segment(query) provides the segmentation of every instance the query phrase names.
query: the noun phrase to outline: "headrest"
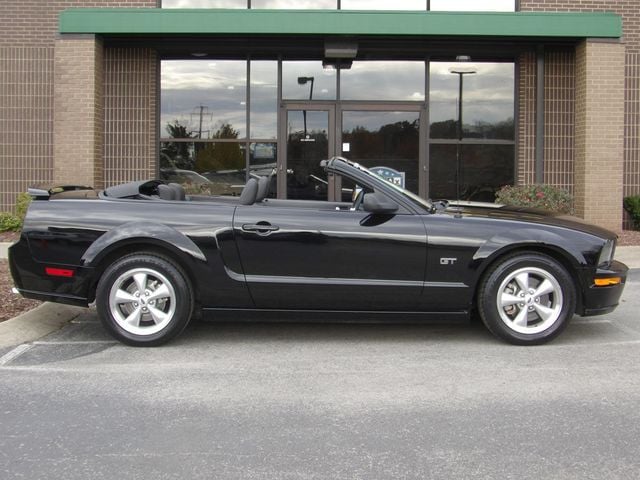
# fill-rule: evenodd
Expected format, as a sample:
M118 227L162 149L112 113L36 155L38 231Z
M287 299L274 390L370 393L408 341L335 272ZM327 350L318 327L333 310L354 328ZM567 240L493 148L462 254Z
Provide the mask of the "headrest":
M251 178L246 184L242 191L238 202L242 205L250 205L254 203L256 199L258 190L258 182L255 178Z

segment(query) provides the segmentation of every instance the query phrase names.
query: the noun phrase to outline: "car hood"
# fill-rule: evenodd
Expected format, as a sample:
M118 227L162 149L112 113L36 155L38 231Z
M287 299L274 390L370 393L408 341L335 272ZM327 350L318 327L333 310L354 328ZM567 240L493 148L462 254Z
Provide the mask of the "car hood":
M618 236L613 232L604 228L591 224L578 217L542 210L523 207L492 205L494 204L452 203L448 207L445 212L452 215L460 215L484 218L497 219L541 225L545 225L569 229L579 231L603 238L608 239L614 239Z

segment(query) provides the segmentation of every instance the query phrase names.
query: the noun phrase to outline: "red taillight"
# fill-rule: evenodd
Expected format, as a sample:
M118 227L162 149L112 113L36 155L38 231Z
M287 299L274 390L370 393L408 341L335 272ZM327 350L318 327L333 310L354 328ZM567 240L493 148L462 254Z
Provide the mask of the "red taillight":
M65 277L73 277L75 273L75 271L71 269L67 269L52 267L45 267L45 273L50 276Z

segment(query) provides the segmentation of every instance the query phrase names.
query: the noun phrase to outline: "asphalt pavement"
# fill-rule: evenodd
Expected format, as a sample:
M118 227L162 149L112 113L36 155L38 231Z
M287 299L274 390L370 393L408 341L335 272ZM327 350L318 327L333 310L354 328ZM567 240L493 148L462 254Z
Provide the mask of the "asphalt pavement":
M41 339L0 350L0 478L50 479L177 478L202 479L467 479L637 479L640 468L640 294L640 276L634 270L617 311L585 320L576 316L564 334L547 346L515 347L497 341L478 324L451 326L292 324L228 324L194 323L180 338L163 347L150 349L125 347L104 334L93 310L85 311L60 330Z

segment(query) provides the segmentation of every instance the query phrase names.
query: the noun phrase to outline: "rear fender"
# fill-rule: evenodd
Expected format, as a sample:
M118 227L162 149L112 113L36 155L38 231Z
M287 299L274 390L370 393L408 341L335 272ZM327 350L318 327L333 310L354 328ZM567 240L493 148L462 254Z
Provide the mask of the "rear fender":
M152 245L168 245L177 249L195 260L206 262L206 257L192 240L180 232L166 225L149 222L131 222L119 226L101 236L87 249L82 257L83 266L95 266L116 247L120 246L129 241L142 239Z

